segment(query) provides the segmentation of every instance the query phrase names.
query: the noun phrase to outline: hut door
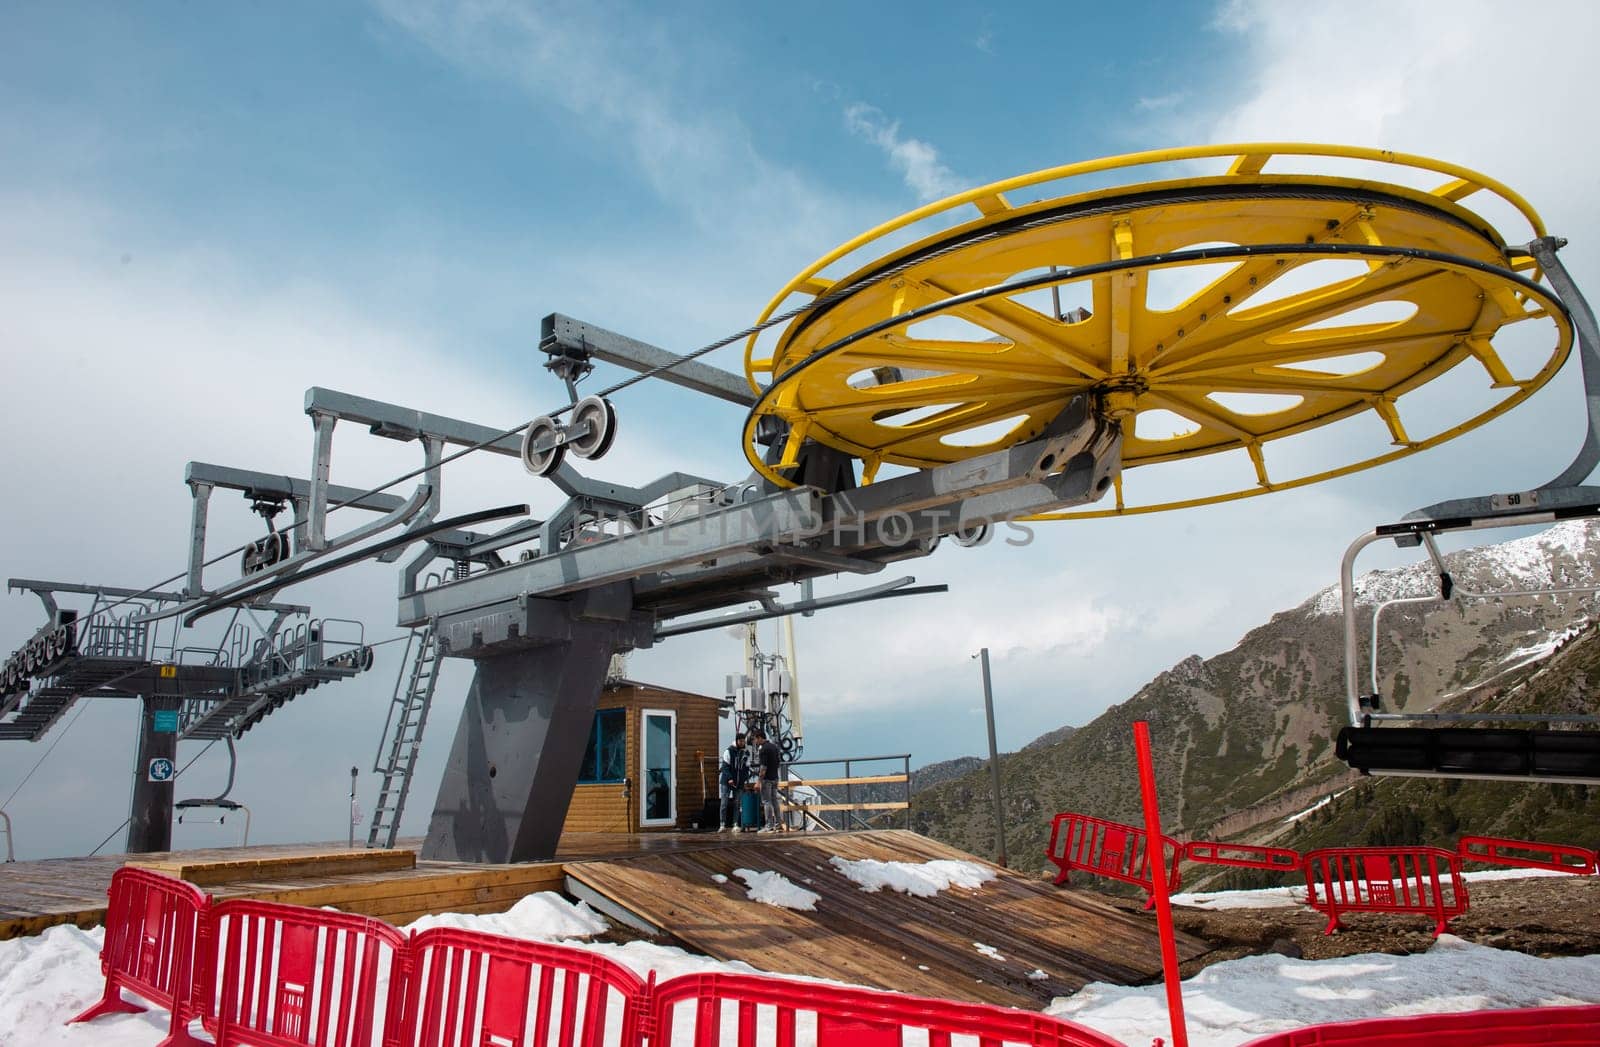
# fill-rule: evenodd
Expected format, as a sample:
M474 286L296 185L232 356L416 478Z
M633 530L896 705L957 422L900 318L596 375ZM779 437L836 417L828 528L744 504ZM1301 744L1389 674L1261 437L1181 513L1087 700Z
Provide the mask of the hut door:
M640 780L643 786L640 791L641 812L639 825L644 826L675 826L677 819L676 796L676 712L668 710L645 710L641 711L642 734Z

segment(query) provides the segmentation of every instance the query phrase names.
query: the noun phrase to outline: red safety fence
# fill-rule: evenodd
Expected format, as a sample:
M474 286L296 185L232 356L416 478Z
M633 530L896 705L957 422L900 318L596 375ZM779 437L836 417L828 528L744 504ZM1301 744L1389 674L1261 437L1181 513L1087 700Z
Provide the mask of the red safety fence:
M544 1047L600 1047L638 1043L644 983L629 970L593 952L450 928L436 928L411 937L408 948L408 977L399 1043L407 1047L453 1047L457 1044L490 1047L536 1043Z
M1466 911L1468 903L1467 889L1461 874L1461 859L1456 853L1433 847L1400 848L1339 848L1316 850L1304 855L1309 906L1327 914L1330 919L1324 933L1329 935L1341 927L1340 914L1354 912L1419 913L1434 917L1436 937L1447 929L1448 920Z
M788 1047L802 1042L820 1047L901 1047L902 1043L926 1043L931 1047L950 1047L952 1036L975 1037L983 1047L1016 1044L1044 1047L1124 1047L1116 1041L1085 1027L1033 1012L810 982L732 974L712 973L681 976L651 987L647 1026L651 1044L675 1047L749 1047L772 1044Z
M1150 892L1153 884L1149 863L1147 832L1143 829L1070 812L1056 815L1046 857L1060 869L1054 882L1058 885L1068 882L1070 870L1078 870L1136 885ZM1162 836L1163 846L1172 856L1167 864L1169 891L1176 891L1180 883L1179 863L1184 847L1169 837ZM1153 905L1153 898L1147 901L1146 909Z
M1585 875L1595 874L1599 863L1596 852L1574 846L1479 836L1464 836L1458 842L1457 851L1464 860L1514 867L1540 869Z
M194 963L200 931L210 899L190 883L137 868L123 867L113 874L105 923L105 936L100 958L106 981L101 1000L68 1022L83 1022L111 1013L139 1013L147 1009L122 998L124 989L167 1009L173 1015L168 1035L160 1046L202 1044L188 1033L188 1023L197 1014L194 993Z
M1191 841L1184 845L1185 860L1202 863L1257 869L1279 872L1294 872L1303 869L1303 859L1299 852L1290 849L1206 841Z
M1365 1047L1576 1047L1592 1047L1600 1042L1600 1005L1591 1005L1419 1015L1393 1018L1370 1019L1308 1027L1262 1037L1249 1042L1245 1047L1339 1047L1356 1044Z
M220 903L211 909L211 951L202 990L206 998L206 1024L219 1045L244 1044L259 1047L368 1047L381 1035L386 1044L403 1029L400 1011L404 990L404 965L398 962L408 942L398 930L380 920L331 911L261 901L237 900ZM385 974L391 982L386 1001L379 1000L376 986Z

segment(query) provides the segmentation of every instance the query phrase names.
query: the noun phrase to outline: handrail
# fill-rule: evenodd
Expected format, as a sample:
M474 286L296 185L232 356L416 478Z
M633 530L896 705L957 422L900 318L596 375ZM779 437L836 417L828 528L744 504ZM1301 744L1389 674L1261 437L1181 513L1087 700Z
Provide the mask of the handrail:
M791 773L796 766L844 765L844 778L829 780L843 782L845 789L845 802L838 804L835 797L806 782L803 776L795 775L800 784L816 790L818 796L826 802L822 809L839 811L843 815L846 829L853 823L864 829L871 828L870 823L860 817L858 810L876 809L883 810L902 809L906 810L906 828L910 828L911 773L909 764L911 753L835 758L817 758L788 762L785 766ZM899 806L886 808L855 800L852 789L856 779L851 772L851 763L902 761L902 773L898 776L888 776L902 781L904 799ZM802 811L802 816L831 830L835 827L830 825L815 812L818 805L794 804L795 808ZM877 780L860 784L881 784ZM780 790L791 787L786 784L780 784ZM885 776L866 776L875 780Z

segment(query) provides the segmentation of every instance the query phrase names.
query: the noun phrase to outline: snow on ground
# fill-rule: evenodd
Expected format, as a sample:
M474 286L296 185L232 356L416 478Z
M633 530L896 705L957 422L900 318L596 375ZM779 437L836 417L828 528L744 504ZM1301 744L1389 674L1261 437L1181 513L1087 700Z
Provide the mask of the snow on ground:
M984 943L974 942L973 946L979 953L997 962L1005 962L1006 958L995 948Z
M744 881L748 889L747 895L751 900L778 907L797 910L814 911L820 895L799 886L775 871L756 871L748 869L735 869L734 875Z
M1545 959L1474 945L1445 934L1426 953L1400 957L1377 953L1320 962L1261 955L1214 965L1183 983L1193 1047L1228 1047L1267 1033L1312 1024L1373 1016L1600 1002L1600 956ZM65 1026L65 1022L98 998L104 985L97 960L104 932L58 925L37 936L0 942L0 1046L152 1047L166 1034L166 1012L108 1016L88 1025ZM659 981L686 974L714 971L761 973L746 964L724 962L640 940L618 945L583 940L605 928L605 922L586 906L547 892L527 897L505 914L427 916L406 930L448 926L563 944L598 952L643 976L654 971ZM1168 1035L1162 986L1128 988L1095 983L1074 996L1056 999L1046 1011L1098 1030L1135 1047ZM753 889L759 882L782 894L816 896L773 873L736 871ZM1527 871L1501 870L1469 875L1484 879L1528 875ZM992 947L973 943L978 952L994 954ZM1272 892L1237 892L1253 897Z
M554 892L543 892L525 896L506 912L497 914L469 914L450 913L424 916L406 929L419 932L438 927L448 927L478 931L546 942L592 937L609 929L609 923L582 901L574 903Z
M100 997L104 984L97 957L105 934L101 928L86 931L70 926L54 926L39 935L0 942L0 1044L27 1047L66 1044L100 1047L150 1047L166 1036L168 1013L159 1010L137 1015L111 1015L88 1025L62 1026Z
M1214 910L1248 908L1253 909L1278 908L1298 908L1304 905L1307 891L1304 887L1279 887L1244 891L1200 892L1171 895L1170 900L1172 905L1205 908Z
M844 876L859 885L863 891L874 893L886 887L896 891L921 897L931 897L953 886L974 890L997 877L994 870L974 861L936 860L923 863L885 862L870 859L851 861L835 856L829 862Z
M1600 1002L1600 956L1543 959L1477 945L1443 934L1426 953L1403 956L1368 954L1323 961L1298 960L1276 955L1248 957L1211 966L1183 983L1186 1021L1191 1047L1231 1047L1262 1035L1317 1024L1381 1016ZM1045 1012L1084 1024L1132 1046L1146 1044L1156 1037L1171 1037L1162 985L1133 988L1093 983L1071 997L1058 998Z

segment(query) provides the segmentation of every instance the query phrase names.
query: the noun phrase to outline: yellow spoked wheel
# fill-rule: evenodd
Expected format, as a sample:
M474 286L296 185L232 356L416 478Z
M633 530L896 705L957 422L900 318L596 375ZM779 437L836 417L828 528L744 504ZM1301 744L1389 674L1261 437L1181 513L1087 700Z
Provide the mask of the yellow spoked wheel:
M1056 515L1075 516L1148 511L1232 499L1337 476L1416 452L1479 425L1523 400L1559 370L1572 341L1570 320L1525 257L1510 260L1502 233L1457 201L1486 192L1541 236L1539 217L1515 194L1477 174L1419 158L1325 146L1237 146L1136 155L1049 171L963 194L880 227L831 253L797 276L768 307L763 322L799 295L816 299L779 334L770 356L758 356L756 338L747 347L747 376L760 396L745 425L746 454L761 473L785 486L806 439L861 457L865 484L884 462L926 468L994 451L1039 435L1072 397L1090 392L1123 429L1123 469L1242 449L1253 465L1254 483L1175 500L1125 498L1119 481L1115 506ZM1329 467L1273 475L1264 445L1368 411L1381 418L1393 447ZM1470 360L1501 398L1420 440L1408 435L1397 400ZM1079 175L1206 156L1232 158L1225 173L1068 194L1014 207L1004 194ZM1263 170L1283 157L1376 161L1449 178L1432 192L1375 180ZM1555 328L1548 347L1515 375L1496 349L1495 336L1511 323L1545 317ZM946 226L830 282L824 270L930 218ZM783 422L782 451L770 465L755 440L763 417ZM951 210L971 204L978 218L950 228Z

